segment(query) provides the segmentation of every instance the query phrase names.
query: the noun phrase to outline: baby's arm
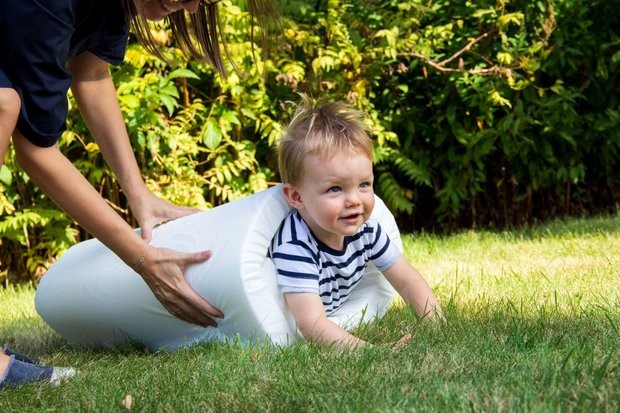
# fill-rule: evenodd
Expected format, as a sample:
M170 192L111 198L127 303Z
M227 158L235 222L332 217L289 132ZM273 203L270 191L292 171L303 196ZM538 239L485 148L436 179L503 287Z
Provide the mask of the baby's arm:
M306 340L313 340L324 345L330 345L335 344L336 348L354 348L367 344L362 340L358 339L327 318L324 310L322 301L318 295L311 293L285 293L285 298L288 306L292 312L299 329Z
M427 317L431 319L445 319L440 305L435 295L430 287L418 271L401 255L392 267L383 272L384 276L401 296L406 301L414 308L420 317Z

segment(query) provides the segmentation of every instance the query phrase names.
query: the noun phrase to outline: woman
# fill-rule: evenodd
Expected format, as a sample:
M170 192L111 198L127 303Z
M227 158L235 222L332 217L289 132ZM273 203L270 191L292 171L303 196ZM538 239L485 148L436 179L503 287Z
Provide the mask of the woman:
M149 31L147 21L167 18L177 42L189 56L209 62L225 76L225 69L219 47L218 2L194 0L25 0L19 2L0 0L0 166L12 135L17 161L33 181L79 224L103 243L143 278L155 296L169 312L180 319L205 327L218 325L214 319L224 317L223 313L200 297L187 283L183 273L188 266L208 260L211 251L185 253L148 246L153 227L159 223L194 213L195 209L172 205L158 198L148 190L142 178L131 148L116 96L116 91L109 73L108 64L119 64L124 56L129 26L147 49L160 57L161 53ZM141 237L117 214L60 151L57 142L66 127L67 105L66 93L70 87L90 130L128 199L131 209L141 228ZM249 0L250 12L261 25L268 9L258 0ZM0 351L0 386L7 373L10 356Z

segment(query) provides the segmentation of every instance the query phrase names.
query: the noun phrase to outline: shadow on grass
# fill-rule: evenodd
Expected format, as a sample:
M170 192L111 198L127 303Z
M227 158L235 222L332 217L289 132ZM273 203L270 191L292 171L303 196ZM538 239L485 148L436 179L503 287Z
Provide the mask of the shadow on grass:
M609 345L617 344L620 339L620 303L611 297L602 304L578 305L559 308L552 303L534 304L527 302L515 303L508 299L502 299L498 301L476 301L465 303L454 301L459 297L454 297L443 305L448 320L447 324L433 323L426 320L420 320L410 306L393 306L383 318L366 323L355 329L353 333L374 344L386 344L395 343L405 334L417 329L424 334L432 334L435 338L479 333L481 337L493 336L503 341L506 346L519 347L530 347L538 342L546 342L550 344L560 344L571 337L581 340L589 340L597 338L610 340ZM3 325L0 329L0 340L16 350L39 357L69 350L73 352L87 352L93 356L112 353L116 355L169 354L165 349L153 352L140 343L129 339L124 344L113 347L70 347L67 342L40 319L30 317ZM217 346L220 344L206 343L198 346Z
M146 354L154 354L140 343L130 340L121 345L110 347L88 347L84 346L72 347L59 334L54 331L40 319L27 318L22 321L5 324L0 328L0 345L7 344L12 349L20 353L29 355L47 362L57 359L67 360L75 356L82 358L86 356L95 358L107 355L124 356Z

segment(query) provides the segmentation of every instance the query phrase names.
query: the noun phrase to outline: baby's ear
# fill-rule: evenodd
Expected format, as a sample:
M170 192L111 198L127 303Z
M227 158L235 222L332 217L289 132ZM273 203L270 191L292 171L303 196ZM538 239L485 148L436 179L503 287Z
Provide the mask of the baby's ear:
M301 194L297 188L293 185L289 183L285 183L283 186L282 191L287 201L293 208L298 209L303 208L303 202L301 196Z

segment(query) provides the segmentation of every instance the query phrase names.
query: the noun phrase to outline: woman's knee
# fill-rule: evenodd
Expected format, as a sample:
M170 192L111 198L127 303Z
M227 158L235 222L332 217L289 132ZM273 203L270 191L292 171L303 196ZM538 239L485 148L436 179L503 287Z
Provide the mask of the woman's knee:
M17 120L21 106L21 100L19 95L14 89L10 88L0 88L0 122L15 123Z

